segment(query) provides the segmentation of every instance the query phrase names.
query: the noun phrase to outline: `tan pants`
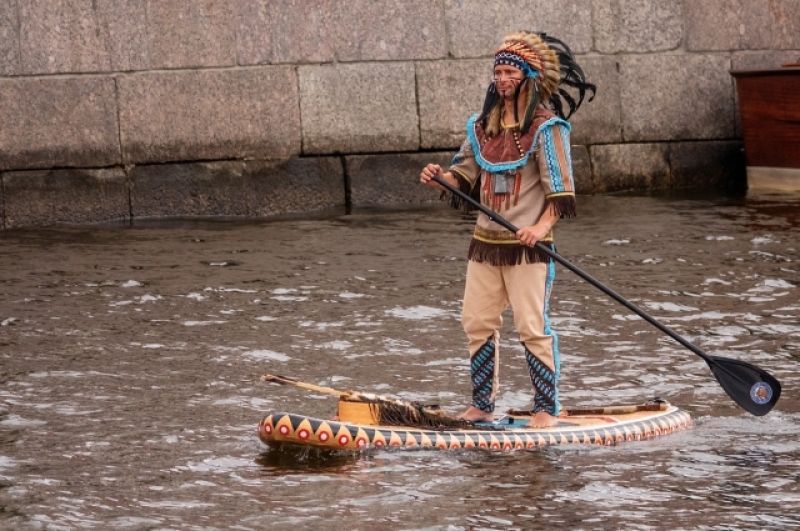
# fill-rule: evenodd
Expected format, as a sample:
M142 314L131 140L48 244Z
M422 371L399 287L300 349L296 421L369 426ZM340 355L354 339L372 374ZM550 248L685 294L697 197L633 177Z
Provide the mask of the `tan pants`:
M462 324L468 338L468 350L473 361L480 350L484 353L486 342L493 339L493 375L489 401L493 404L497 390L499 359L498 343L503 311L510 305L512 309L515 327L527 351L526 355L535 392L542 395L551 394L556 405L545 408L556 415L559 409L557 397L557 379L560 372L556 336L549 328L549 320L547 313L554 269L554 264L540 263L528 263L512 266L495 266L469 260L462 314ZM536 380L535 374L537 370L547 378L544 389Z

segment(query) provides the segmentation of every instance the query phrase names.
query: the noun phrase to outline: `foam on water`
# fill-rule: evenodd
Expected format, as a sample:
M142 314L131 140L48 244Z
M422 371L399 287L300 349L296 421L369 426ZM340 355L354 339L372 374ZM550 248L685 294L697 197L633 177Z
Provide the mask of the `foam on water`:
M712 277L713 278L708 278L703 281L703 284L706 285L720 284L725 286L729 286L732 285L732 282L726 281L718 278L714 278Z
M800 324L791 324L771 323L773 324L759 325L754 325L749 327L749 330L756 333L771 334L788 337L797 336L800 334Z
M270 298L277 301L290 302L301 302L308 301L309 297L305 296L301 296L279 295L275 295Z
M224 293L234 293L251 294L258 293L258 291L253 289L232 288L222 287L212 288L214 287L206 287L203 291L211 292Z
M346 351L350 350L353 346L353 344L346 340L337 340L333 341L330 341L318 344L320 348L325 350Z
M690 306L683 305L670 302L654 302L648 301L643 304L647 307L652 310L675 312L681 312L698 311L698 308Z
M774 239L771 235L765 235L763 236L759 236L751 239L750 242L754 245L765 245L775 243L780 243Z
M432 307L418 305L420 306L404 307L398 307L387 310L385 313L393 317L410 320L425 320L445 316L449 313L441 309Z
M269 291L273 294L276 295L285 295L295 293L299 292L298 291L298 290L294 288L276 288L272 290Z
M349 292L345 291L347 292L342 292L338 294L339 297L343 299L358 299L368 297L370 296L366 295L367 294Z
M230 456L218 457L209 458L197 463L190 463L184 466L175 467L175 470L188 470L192 472L213 473L227 473L242 468L249 468L253 466L252 460Z
M558 493L555 500L568 503L585 503L592 504L600 508L627 506L632 502L645 503L656 503L667 502L676 496L668 491L651 488L642 488L628 487L612 482L605 481L601 482L593 482L576 491Z
M732 339L738 336L746 335L750 334L750 329L739 326L723 326L711 327L706 329L706 333L714 335L723 336L728 336Z
M330 328L342 328L347 324L343 321L327 322L305 321L298 322L298 326L305 328L313 328L319 331L324 331Z
M265 360L281 362L286 362L292 359L292 358L282 353L274 351L268 350L252 350L243 353L243 356L257 360L261 361Z
M39 420L27 419L14 414L12 414L0 421L0 425L4 426L8 428L25 428L41 426L47 424L47 422L43 420Z
M199 509L214 507L216 504L195 500L188 501L176 500L163 500L161 501L140 501L139 503L142 507L164 509L176 509L180 510Z

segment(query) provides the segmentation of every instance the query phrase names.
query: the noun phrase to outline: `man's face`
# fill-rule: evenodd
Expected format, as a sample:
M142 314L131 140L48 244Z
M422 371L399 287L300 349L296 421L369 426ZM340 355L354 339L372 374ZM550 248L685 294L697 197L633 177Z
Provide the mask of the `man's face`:
M522 82L523 78L522 71L513 66L507 65L497 65L494 69L493 78L497 89L500 94L505 97L513 96L518 85Z

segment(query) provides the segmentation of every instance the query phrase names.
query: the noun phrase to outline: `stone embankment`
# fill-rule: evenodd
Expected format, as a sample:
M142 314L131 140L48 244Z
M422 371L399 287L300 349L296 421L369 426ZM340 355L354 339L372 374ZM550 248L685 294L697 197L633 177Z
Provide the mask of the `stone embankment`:
M745 172L731 69L776 67L800 57L800 1L705 0L701 2L650 0L481 1L477 0L207 0L199 3L176 0L5 0L0 3L0 218L3 228L64 223L87 223L175 216L266 216L374 206L401 207L436 201L435 194L414 184L420 166L427 161L446 162L462 140L465 118L480 107L491 70L490 55L504 33L521 28L543 30L570 43L599 93L573 118L573 152L579 193L643 191L741 184Z

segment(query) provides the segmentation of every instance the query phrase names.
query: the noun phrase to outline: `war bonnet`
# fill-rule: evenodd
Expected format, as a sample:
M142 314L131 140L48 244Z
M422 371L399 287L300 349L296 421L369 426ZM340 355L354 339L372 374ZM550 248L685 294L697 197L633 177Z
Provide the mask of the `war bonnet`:
M535 109L539 102L544 102L561 118L568 119L583 102L587 91L592 92L589 101L593 99L596 89L595 85L587 82L583 71L576 61L571 49L562 41L545 33L523 31L507 35L495 54L495 65L504 64L514 66L523 72L525 79L517 88L517 97L523 89L527 91L528 101L521 128L524 134L530 127ZM488 89L481 117L484 121L500 101L493 82ZM572 95L569 90L577 93Z

